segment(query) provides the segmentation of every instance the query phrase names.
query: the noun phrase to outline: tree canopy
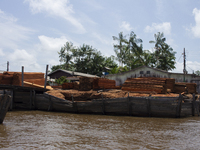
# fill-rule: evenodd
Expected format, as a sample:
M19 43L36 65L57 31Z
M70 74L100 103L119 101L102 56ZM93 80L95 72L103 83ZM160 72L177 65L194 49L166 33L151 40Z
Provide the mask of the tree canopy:
M116 57L114 56L106 57L101 54L101 52L89 45L84 44L79 47L74 47L72 42L66 42L66 44L62 47L58 53L60 60L61 65L52 66L51 70L53 71L59 69L64 69L74 71L91 74L101 76L104 71L106 67L110 69L109 73L117 73L127 71L138 67L144 65L168 71L175 68L175 53L171 47L166 43L166 38L164 37L164 33L160 33L154 34L155 41L150 41L148 42L155 44L153 51L143 49L142 39L138 38L136 34L132 30L129 35L125 35L121 32L116 36L111 37L117 42L114 45L114 50ZM117 64L115 60L119 60L119 67Z
M123 67L123 63L128 69L133 69L138 67L144 65L164 70L169 71L167 70L171 70L175 68L175 53L171 47L165 42L166 40L163 33L158 32L158 33L154 35L155 39L155 41L150 41L150 43L155 43L154 51L152 52L149 50L143 50L142 39L138 38L137 38L136 34L132 31L129 35L124 36L122 31L119 33L119 37L117 37L113 36L113 40L118 42L118 44L114 44L114 50L116 54L117 58L117 60L119 60L121 67ZM126 36L127 37L129 38L127 40Z
M112 68L116 67L117 65L114 60L114 56L106 57L101 54L101 52L92 47L92 46L84 44L81 46L77 48L73 46L74 45L70 42L66 42L66 44L61 49L58 53L59 54L60 62L64 64L60 65L58 65L51 67L52 71L59 69L63 69L75 71L85 73L101 76L104 71L105 67Z

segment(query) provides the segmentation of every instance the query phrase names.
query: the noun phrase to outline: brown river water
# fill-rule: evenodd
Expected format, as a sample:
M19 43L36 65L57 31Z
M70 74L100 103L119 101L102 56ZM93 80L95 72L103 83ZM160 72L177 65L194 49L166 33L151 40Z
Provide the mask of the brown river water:
M0 125L0 149L20 149L59 149L80 150L84 149L89 150L114 150L147 149L193 149L195 150L200 149L200 117L176 118L148 118L140 117L118 116L94 115L50 112L36 111L13 111L7 113L4 123Z

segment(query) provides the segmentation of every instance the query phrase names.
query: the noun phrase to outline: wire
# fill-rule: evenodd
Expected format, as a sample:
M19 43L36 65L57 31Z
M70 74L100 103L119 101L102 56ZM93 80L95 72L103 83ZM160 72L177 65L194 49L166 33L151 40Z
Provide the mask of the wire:
M183 54L182 53L178 61L176 62L180 62L179 61Z

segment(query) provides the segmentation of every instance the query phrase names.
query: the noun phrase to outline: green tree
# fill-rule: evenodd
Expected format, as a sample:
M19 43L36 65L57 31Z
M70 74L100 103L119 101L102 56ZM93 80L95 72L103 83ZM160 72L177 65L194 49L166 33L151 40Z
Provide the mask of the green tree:
M56 83L60 85L62 85L64 83L68 83L70 81L68 80L67 80L65 76L61 76L60 78L55 80Z
M61 50L58 52L60 60L58 60L62 63L65 63L62 65L64 65L66 70L69 70L73 68L72 65L73 67L73 63L72 59L73 59L72 51L74 51L75 47L74 48L73 43L69 42L65 42L67 43L62 47L61 46Z
M200 76L200 71L198 70L194 72L196 73L195 74L199 76Z
M172 48L165 42L166 40L166 38L165 38L163 33L157 32L159 33L155 34L154 33L155 41L150 41L150 43L154 43L155 45L154 49L156 50L154 51L152 56L155 58L150 60L152 60L152 64L154 64L153 66L156 68L168 71L171 70L175 69L175 56L176 52L174 52Z
M74 64L75 71L80 72L96 75L101 76L104 71L104 68L107 67L111 68L117 66L117 65L114 60L114 58L113 56L107 57L103 56L100 51L99 51L95 49L91 46L83 44L83 45L78 48L73 50Z
M126 44L127 40L126 42L126 36L123 35L123 32L120 32L118 35L118 37L114 36L113 35L113 40L118 42L118 44L114 44L114 50L117 56L117 58L119 62L119 66L123 66L123 63L125 63L125 61L127 54L126 56L127 52Z

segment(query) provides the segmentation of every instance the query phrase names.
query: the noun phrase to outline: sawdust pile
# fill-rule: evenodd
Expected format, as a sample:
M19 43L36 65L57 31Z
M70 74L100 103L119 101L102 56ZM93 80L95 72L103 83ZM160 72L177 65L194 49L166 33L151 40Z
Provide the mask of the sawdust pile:
M72 100L72 95L75 102L76 101L89 101L93 99L101 99L103 95L104 100L105 99L110 98L110 99L115 98L128 97L128 95L129 93L129 96L140 97L146 97L152 95L150 96L161 97L177 97L180 95L178 94L171 93L167 94L163 94L145 93L136 93L125 91L120 90L116 90L98 91L91 90L89 91L68 90L50 90L52 91L47 91L48 94L61 98L61 99Z

